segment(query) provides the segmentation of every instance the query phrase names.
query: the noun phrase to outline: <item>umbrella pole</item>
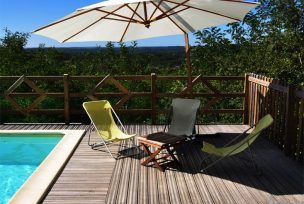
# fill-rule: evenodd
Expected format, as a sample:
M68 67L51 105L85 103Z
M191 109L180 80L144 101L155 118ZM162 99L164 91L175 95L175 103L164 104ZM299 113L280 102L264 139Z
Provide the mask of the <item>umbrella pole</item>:
M187 85L188 93L192 93L192 68L190 58L190 49L189 38L187 33L184 34L185 46L186 61L187 67Z

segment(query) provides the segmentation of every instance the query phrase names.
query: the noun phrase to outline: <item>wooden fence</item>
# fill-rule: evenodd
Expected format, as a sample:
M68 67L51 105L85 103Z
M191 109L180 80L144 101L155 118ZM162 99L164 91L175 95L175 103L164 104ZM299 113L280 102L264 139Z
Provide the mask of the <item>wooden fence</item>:
M1 117L9 115L33 115L37 114L50 115L62 115L66 124L70 123L72 117L84 114L81 104L83 101L101 99L116 98L114 105L114 109L122 115L145 115L150 118L152 124L156 124L160 115L168 112L168 107L164 107L160 105L161 100L171 101L172 98L179 97L199 98L203 104L200 111L200 115L217 114L229 114L243 116L243 124L254 124L263 116L268 113L274 117L275 121L274 125L268 130L268 136L270 140L284 150L287 155L294 157L303 162L304 134L304 91L296 89L296 87L284 85L270 78L253 74L246 74L244 77L240 76L202 76L192 77L193 88L189 91L186 86L187 77L181 76L159 76L153 73L151 75L133 76L71 76L67 75L59 76L0 76L2 84L0 100L6 102L11 108L1 108ZM61 103L58 106L50 108L46 105L42 106L46 99L55 99ZM135 107L131 104L142 104L131 102L134 99L143 98L148 102L145 107ZM233 103L244 104L239 107L230 107L226 108L217 104L222 101L227 100L227 104ZM25 98L32 97L33 99L29 104L21 105L17 98ZM41 84L46 83L58 88L52 90ZM25 91L19 87L26 85L29 89ZM106 89L109 84L112 88ZM78 100L75 106L75 100ZM232 100L240 100L236 102Z
M61 76L23 76L19 77L13 76L0 76L1 81L9 82L6 89L1 95L13 107L10 109L3 109L1 113L10 115L13 114L21 114L26 115L37 114L54 115L63 114L65 123L69 125L71 116L85 114L80 104L76 108L71 107L71 100L78 99L82 102L86 100L108 99L110 97L115 97L119 99L113 104L114 108L118 113L125 114L151 115L152 124L156 124L158 116L168 112L168 107L160 107L158 103L161 99L168 99L176 97L194 97L208 100L201 108L200 114L237 114L244 115L244 107L232 108L226 108L216 109L216 103L226 98L234 99L238 98L242 101L245 95L243 85L244 77L240 76L198 76L192 78L193 89L189 91L186 86L187 77L181 76L158 76L153 73L151 75L133 76L71 76L67 75ZM61 98L63 102L62 107L56 108L41 108L40 105L46 98ZM131 108L126 105L132 98L146 98L150 99L150 103L149 107L133 107ZM25 107L20 105L15 99L17 97L30 97L36 97L33 101ZM145 90L133 90L125 84L132 82L140 83L144 82L146 86ZM60 82L59 88L55 91L43 90L41 82L54 84ZM82 83L91 83L89 90L74 90L71 86L75 87ZM235 82L240 91L218 89L218 85L222 84L224 87L228 87ZM30 87L30 91L24 92L18 91L18 87L24 84ZM159 85L169 82L168 89L162 90ZM106 91L105 88L110 84L117 91ZM172 89L171 81L178 85L177 89Z
M254 124L263 116L268 113L272 115L275 122L268 131L268 136L271 141L285 151L286 155L294 157L298 160L303 161L304 139L304 90L298 90L294 85L282 85L280 82L267 77L253 74L249 74L245 76L245 103L248 104L245 109L245 113L244 122L250 124Z

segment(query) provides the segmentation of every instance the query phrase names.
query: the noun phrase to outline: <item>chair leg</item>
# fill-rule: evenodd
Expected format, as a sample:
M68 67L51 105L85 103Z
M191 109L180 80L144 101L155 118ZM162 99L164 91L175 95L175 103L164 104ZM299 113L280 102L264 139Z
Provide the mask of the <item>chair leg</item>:
M88 146L92 146L91 147L95 145L95 143L90 143L90 139L92 131L92 123L91 123L88 128L89 130L89 135L88 142ZM86 129L86 131L87 131L87 130Z
M114 157L108 147L104 141L104 143L106 148L108 152L111 156L113 158L116 160L117 158Z
M95 143L91 145L90 145L93 150L97 147L103 147L104 146L105 147L107 151L110 155L112 158L117 159L117 158L113 156L113 155L109 149L106 142L104 141L101 142L96 144L97 143Z
M88 145L93 149L97 147L100 147L105 146L105 147L107 151L111 156L113 158L116 160L117 160L119 156L118 157L114 157L112 153L109 149L107 145L107 141L106 143L103 139L102 142L98 143L90 143L90 139L92 131L92 123L89 127L89 132ZM137 147L137 151L139 151L135 154L133 155L136 155L140 153L140 150L138 146L136 146L135 142L135 138L131 138L132 142L134 147Z
M204 158L203 159L201 162L199 169L202 171L204 164L204 163L207 159L208 157L209 159L210 155Z
M175 149L174 151L174 146L172 151L170 148L171 147L166 147L166 149L169 155L174 161L175 163L179 165L179 162L175 156L174 153Z
M259 168L257 164L254 159L254 154L251 148L250 149L250 145L248 148L250 155L251 161L258 175L261 175L262 172Z
M221 157L218 159L217 159L210 164L209 164L204 168L202 169L201 170L202 173L209 168L213 166L225 158L227 157L225 156L226 157ZM201 168L202 168L203 164L203 163L206 159L211 157L211 155L208 156L203 160L201 164Z
M111 152L108 147L106 142L104 141L101 142L97 144L92 145L91 148L93 149L97 147L101 147L104 146L109 154L110 154L112 158L116 159Z

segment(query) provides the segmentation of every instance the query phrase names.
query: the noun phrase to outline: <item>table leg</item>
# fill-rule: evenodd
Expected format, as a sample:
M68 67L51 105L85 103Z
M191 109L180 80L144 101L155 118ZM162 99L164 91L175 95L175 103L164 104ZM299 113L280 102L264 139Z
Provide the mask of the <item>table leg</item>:
M161 167L155 158L160 152L163 149L159 148L154 152L152 153L146 145L141 143L141 145L143 148L143 149L149 156L146 160L141 163L141 165L145 165L144 166L151 162L153 162L158 169L162 171L164 171L163 167Z

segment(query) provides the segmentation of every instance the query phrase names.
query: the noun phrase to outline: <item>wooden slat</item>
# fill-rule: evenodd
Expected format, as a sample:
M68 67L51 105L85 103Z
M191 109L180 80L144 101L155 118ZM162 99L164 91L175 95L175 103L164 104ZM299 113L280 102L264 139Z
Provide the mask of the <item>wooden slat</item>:
M286 108L287 106L286 113L286 121L285 125L286 129L284 144L284 148L286 155L292 156L296 156L294 154L296 146L297 132L296 134L297 128L297 118L295 118L295 102L296 104L295 97L295 87L293 86L289 86L288 89L287 93Z
M247 74L245 74L244 89L244 94L245 94L243 102L243 107L244 111L243 118L243 124L249 124L249 99L250 84L249 79L248 81L249 75Z
M204 173L199 173L199 163L206 155L201 152L199 143L190 144L179 150L177 156L183 166L179 167L173 166L163 173L152 167L144 167L139 164L144 156L143 152L137 157L129 157L115 161L102 149L94 151L87 144L87 134L79 145L68 163L42 203L126 203L130 204L137 203L193 203L275 203L299 203L304 202L303 187L303 166L288 158L277 148L261 137L252 145L258 165L263 170L263 175L259 177L254 176L250 164L241 157L246 158L247 154L237 157L229 158L224 160ZM219 146L230 140L233 134L238 134L249 126L243 125L205 125L200 127L201 138ZM63 129L86 129L85 125L39 124L25 125L27 124L9 125L0 125L0 130L11 129L46 129L50 130ZM164 130L162 126L132 125L127 127L128 131L143 135ZM121 145L112 145L110 150L117 152ZM93 142L98 141L98 137L93 133Z
M157 92L156 81L157 77L155 73L151 73L151 117L153 126L155 123L156 125L157 115L156 109L157 107L156 108L157 101Z
M11 93L10 96L21 97L19 96L24 97L39 96L40 94L32 92L31 93L27 93L13 92L15 93ZM64 95L63 91L62 93L58 93L52 92L53 93L48 92L50 93L45 93L46 96L53 97L63 97ZM3 97L4 95L5 94L0 94L0 97Z
M270 84L270 83L261 79L251 76L249 76L248 80L251 82L253 82L257 84L264 85L262 86L267 86L267 88Z
M19 86L24 82L25 77L24 75L22 76L15 81L5 92L5 95L7 95L11 93Z
M92 100L97 100L96 96L95 98L95 93L97 89L98 89L107 81L110 76L111 75L109 75L105 76L100 82L98 82L96 86L92 89L91 90L88 94L86 94L88 97L89 98Z
M244 110L242 109L202 109L198 111L200 112L198 113L210 113L208 114L217 113L224 113L239 114L243 114ZM161 114L166 114L170 112L169 108L164 110L158 110L157 112Z
M304 90L297 90L296 92L296 96L302 99L304 99Z
M150 80L150 75L126 75L122 76L112 76L115 78L119 80ZM244 76L201 76L204 78L210 80L228 80L226 81L233 80L240 80L240 81L244 80ZM31 80L43 80L52 81L61 80L63 76L26 76ZM104 78L106 76L70 76L72 80L100 80ZM161 81L162 80L172 79L179 80L187 80L187 77L183 76L160 76ZM21 77L19 76L0 76L1 81L2 80L16 80ZM196 77L192 77L193 79Z
M70 123L70 99L69 82L69 76L68 74L64 74L63 80L64 82L64 113L65 123L68 124Z
M223 80L227 81L232 80L237 80L242 81L244 80L244 76L201 76L200 78L203 80ZM159 76L159 79L162 80L187 80L187 77L185 76ZM197 77L193 76L192 79L196 78Z
M213 97L215 96L224 98L235 97L243 97L246 95L243 93L193 93L192 95L195 97ZM191 94L183 93L157 93L157 97L159 98L164 97L189 97L190 95Z
M298 133L297 150L297 158L299 161L303 161L303 157L304 153L303 148L304 150L304 99L302 99L298 102L300 103L299 114L299 126Z

